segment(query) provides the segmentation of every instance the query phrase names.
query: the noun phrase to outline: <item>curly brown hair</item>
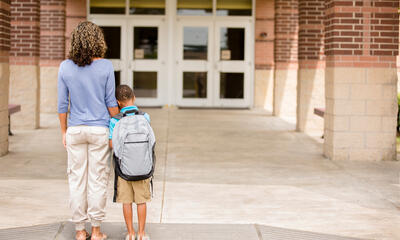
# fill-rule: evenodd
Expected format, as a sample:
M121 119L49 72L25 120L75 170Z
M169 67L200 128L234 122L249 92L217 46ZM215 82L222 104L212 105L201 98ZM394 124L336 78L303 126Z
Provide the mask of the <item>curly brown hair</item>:
M79 66L91 65L93 58L103 58L107 50L103 32L101 28L95 24L89 21L85 21L80 23L73 31L71 35L71 47L68 58L72 60L76 64Z

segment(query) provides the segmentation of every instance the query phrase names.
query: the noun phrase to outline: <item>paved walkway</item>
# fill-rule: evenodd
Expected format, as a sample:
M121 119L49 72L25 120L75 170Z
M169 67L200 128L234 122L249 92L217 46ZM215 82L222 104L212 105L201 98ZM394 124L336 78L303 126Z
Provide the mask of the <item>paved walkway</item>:
M152 118L152 124L155 129L157 138L157 166L155 178L155 197L149 207L150 233L157 239L170 239L163 236L178 236L182 239L197 239L201 238L216 239L274 239L271 232L281 233L295 231L305 231L309 234L322 234L369 239L400 239L400 208L399 182L400 162L333 162L323 158L321 140L293 131L293 125L260 111L232 110L201 110L147 109ZM60 232L59 224L69 220L70 214L68 207L68 189L66 177L66 154L61 144L56 115L44 115L41 129L33 131L15 131L15 135L10 140L10 154L0 159L0 230L0 239L11 231L15 234L35 228L13 229L9 228L51 224L58 233L71 234L72 230L65 228ZM111 202L112 188L111 183L106 226L120 235L123 221L120 206ZM319 239L315 238L286 238L291 239ZM260 226L258 233L255 226Z

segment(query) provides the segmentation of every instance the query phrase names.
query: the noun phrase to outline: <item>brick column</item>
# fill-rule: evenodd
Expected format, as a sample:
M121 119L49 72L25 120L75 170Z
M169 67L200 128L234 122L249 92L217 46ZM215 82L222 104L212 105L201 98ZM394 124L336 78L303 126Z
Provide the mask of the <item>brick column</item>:
M70 45L70 35L74 28L82 21L83 21L87 20L86 11L87 7L86 4L86 0L66 0L66 21L65 42L65 46L66 56L67 56L69 51Z
M299 66L298 79L297 131L313 132L317 131L322 134L324 126L324 119L314 114L314 107L325 108L325 68L324 45L324 7L325 0L299 0Z
M0 156L5 155L8 151L8 108L9 86L9 61L10 39L10 0L0 0Z
M399 35L398 0L350 0L346 1L330 0L326 2L325 44L326 64L326 99L325 132L324 154L334 160L396 160L397 81L396 70L396 57L398 53Z
M65 59L65 0L41 0L40 3L40 112L48 113L57 111L57 86L57 82L58 68L61 61Z
M13 127L20 128L27 128L31 129L39 127L39 65L39 11L40 7L39 0L13 0L11 3L11 39L10 62L10 103L21 104L21 112L13 115L11 122Z
M257 108L262 108L272 112L273 108L274 63L274 15L275 17L274 9L274 0L257 0L256 3L255 41L255 76L254 99L254 106Z
M274 107L273 111L274 115L284 117L289 117L293 118L296 117L297 85L298 55L298 0L275 0L275 66Z

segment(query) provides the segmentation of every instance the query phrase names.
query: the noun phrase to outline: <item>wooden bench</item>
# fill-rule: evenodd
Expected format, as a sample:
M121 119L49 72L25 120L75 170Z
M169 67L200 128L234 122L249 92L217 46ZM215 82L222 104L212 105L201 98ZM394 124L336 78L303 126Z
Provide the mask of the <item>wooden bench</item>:
M326 108L314 108L314 114L323 118L324 117L325 109Z
M10 115L12 115L13 114L21 111L21 107L20 105L12 104L8 104L8 110L9 126L9 136L12 136L13 135L11 131L11 125L10 127L11 122L10 119Z

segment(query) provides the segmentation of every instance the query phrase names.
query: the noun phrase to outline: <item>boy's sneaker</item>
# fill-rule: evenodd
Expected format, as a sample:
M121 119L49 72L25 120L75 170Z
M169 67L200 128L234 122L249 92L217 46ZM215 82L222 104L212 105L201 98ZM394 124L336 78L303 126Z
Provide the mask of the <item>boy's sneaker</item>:
M150 237L147 235L141 237L139 236L138 235L137 240L150 240Z
M125 240L136 240L136 238L137 240L136 235L131 236L131 235L127 234ZM131 237L130 239L130 235Z

